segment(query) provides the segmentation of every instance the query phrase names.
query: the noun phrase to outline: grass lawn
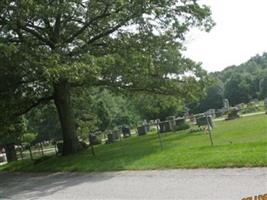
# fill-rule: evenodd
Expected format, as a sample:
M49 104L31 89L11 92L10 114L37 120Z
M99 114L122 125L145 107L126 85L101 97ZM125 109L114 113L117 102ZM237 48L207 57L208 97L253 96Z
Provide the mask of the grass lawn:
M99 171L130 170L164 169L185 168L212 168L235 167L260 167L267 166L267 115L257 115L230 121L221 121L215 123L216 127L213 131L212 136L215 145L211 147L208 135L201 132L195 133L191 133L187 130L173 133L162 134L163 150L161 151L158 139L157 134L153 133L139 137L135 136L109 145L99 145L95 147L96 157L93 157L90 150L74 155L63 157L52 157L37 164L33 164L31 160L18 161L0 167L0 171L51 171L55 172L60 171L80 171L84 172Z

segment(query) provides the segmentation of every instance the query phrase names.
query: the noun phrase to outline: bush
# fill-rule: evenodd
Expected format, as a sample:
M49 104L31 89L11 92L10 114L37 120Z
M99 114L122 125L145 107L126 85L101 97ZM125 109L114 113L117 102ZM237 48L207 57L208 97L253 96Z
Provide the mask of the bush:
M174 127L174 131L178 131L190 129L190 125L187 123L184 123L177 125Z
M257 104L256 104L252 102L250 103L249 103L245 106L246 107L242 109L241 113L244 114L250 113L257 112L260 110Z
M37 134L33 133L25 133L22 137L22 142L25 143L31 144L37 137Z
M234 108L232 109L228 112L227 119L227 120L231 120L236 119L240 117L239 114L239 110Z

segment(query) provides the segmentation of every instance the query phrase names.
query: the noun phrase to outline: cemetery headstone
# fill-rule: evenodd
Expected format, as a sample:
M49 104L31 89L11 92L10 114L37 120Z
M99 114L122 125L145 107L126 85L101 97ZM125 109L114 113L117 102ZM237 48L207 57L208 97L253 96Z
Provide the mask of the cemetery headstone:
M139 136L141 136L146 135L147 131L147 126L143 126L145 125L137 127L137 131Z
M56 142L57 150L57 154L62 154L63 152L63 142L58 142L57 144ZM30 149L30 148L29 147L29 149ZM31 151L30 152L31 154Z
M211 116L212 118L216 118L216 114L215 109L210 109L208 110L207 110L205 114L208 116Z
M207 120L205 115L203 114L204 115L200 115L196 117L196 122L197 126L200 126L198 127L202 126L206 126L207 124Z
M164 122L160 122L159 125L160 129L160 133L163 133L172 131L171 127L172 129L170 122L168 121L162 121Z
M190 128L190 126L187 122L186 124L186 119L182 117L177 118L175 120L176 124L174 130L172 131L178 131L185 130Z
M89 141L90 145L95 145L100 144L100 141L98 139L96 134L90 133L89 136Z
M176 125L175 116L170 116L166 118L169 123L170 129L170 130L174 130Z
M107 134L108 139L107 142L109 144L114 143L116 139L115 140L115 135L111 132Z
M196 118L192 112L189 116L189 119L192 124L196 124ZM184 120L185 122L185 117ZM177 119L176 122L177 124Z
M185 123L185 118L182 117L179 117L175 119L175 122L177 127L178 126L181 125ZM195 117L194 118L192 118L192 122L194 122L195 121ZM192 115L190 115L192 117ZM191 118L190 119L191 120ZM194 116L194 115L193 115Z
M131 136L131 133L130 128L123 126L122 129L123 137L126 138Z
M216 118L221 117L225 114L225 113L224 109L217 109L215 113L216 114Z
M144 128L145 126L146 132L149 132L150 130L150 126L148 122L147 124L147 120L144 120L143 123Z
M119 140L121 138L121 134L120 130L113 130L113 132L112 132L114 136L115 140Z
M224 109L227 111L229 111L230 107L229 100L228 99L224 99L223 101Z

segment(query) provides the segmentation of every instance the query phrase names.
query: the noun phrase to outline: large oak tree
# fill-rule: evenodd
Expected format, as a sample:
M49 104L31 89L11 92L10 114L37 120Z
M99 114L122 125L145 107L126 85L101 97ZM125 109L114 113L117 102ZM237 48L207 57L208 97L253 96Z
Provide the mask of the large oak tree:
M24 114L36 106L53 101L57 107L63 135L64 144L63 151L65 155L78 151L78 147L71 101L71 89L77 87L106 87L117 91L144 92L179 96L185 98L190 98L200 93L204 87L206 74L198 65L182 56L181 52L185 35L191 27L198 27L208 31L213 25L208 7L198 4L197 0L0 0L0 22L1 90L1 110L5 110L4 119Z

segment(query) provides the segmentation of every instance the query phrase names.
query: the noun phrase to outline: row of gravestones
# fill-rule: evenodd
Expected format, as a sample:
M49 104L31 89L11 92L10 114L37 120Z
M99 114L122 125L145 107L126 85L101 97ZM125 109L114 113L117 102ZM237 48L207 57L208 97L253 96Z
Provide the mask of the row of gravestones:
M159 128L160 133L170 132L175 130L175 127L181 125L185 123L185 118L176 118L173 116L169 116L166 121L155 120L155 123ZM214 126L213 121L212 119L216 117L216 112L214 109L210 109L204 114L196 116L193 120L199 127L208 125L211 128L215 127ZM111 132L107 134L107 143L109 144L114 142L117 140L121 139L121 133L123 134L123 138L131 137L131 133L130 128L126 127L122 127L121 132L118 130L111 131ZM238 112L240 111L236 108L231 109L229 103L228 99L224 99L224 107L221 112L225 112L228 111L228 115L227 120L238 118L239 117ZM150 130L150 125L144 121L142 126L138 126L137 128L137 132L139 136L146 135ZM101 143L96 134L90 134L89 136L89 140L90 144L97 144ZM267 98L265 98L264 102L266 113L267 115Z
M114 143L116 141L121 139L121 135L123 135L123 138L126 138L131 136L131 132L129 127L122 126L121 130L117 130L109 131L109 133L107 135L107 139L106 143L109 144ZM98 134L91 134L93 133L89 134L89 143L93 145L101 144L101 141L97 135Z
M166 121L160 121L159 119L154 121L153 125L154 125L158 126L159 130L160 133L171 132L169 131L174 131L176 127L185 123L185 118L176 118L173 116L169 117L168 117ZM137 127L137 132L139 136L146 135L150 130L150 125L148 124L144 124L141 126Z
M232 108L230 106L229 101L228 99L224 99L223 102L224 107L221 109L219 109L216 111L213 109L208 110L205 114L213 117L214 119L217 116L222 116L226 113L227 113L227 117L226 120L230 120L235 119L240 117L239 112L242 108L243 104L240 104ZM267 115L267 98L265 98L264 101L264 105L266 113Z
M214 128L213 117L212 115L202 114L197 116L196 117L196 125L199 127L203 126L207 126L211 129Z
M213 118L213 119L217 117L221 117L227 113L227 117L226 120L234 119L239 118L239 113L240 109L239 106L237 106L232 108L231 109L230 104L228 99L224 99L223 102L223 108L219 109L210 109L203 114L201 115L205 116L209 116ZM204 117L203 120L204 121L205 121ZM204 123L203 121L202 125ZM200 121L202 120L201 118Z
M170 132L171 131L175 131L176 127L180 126L181 125L185 124L185 118L182 117L176 118L172 116L170 117L168 117L166 121L160 122L159 123L159 129L160 133Z

